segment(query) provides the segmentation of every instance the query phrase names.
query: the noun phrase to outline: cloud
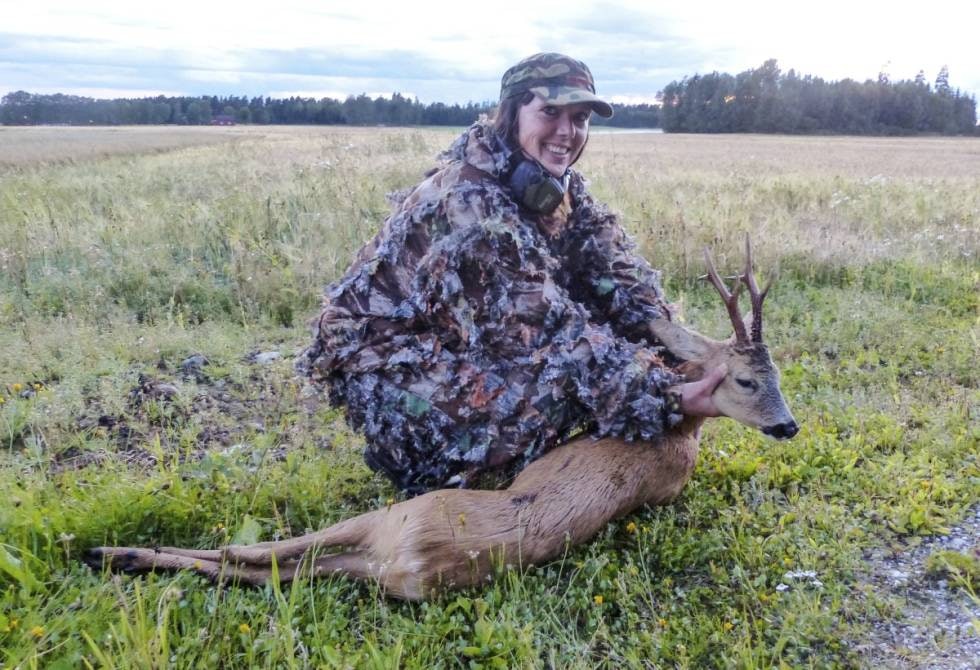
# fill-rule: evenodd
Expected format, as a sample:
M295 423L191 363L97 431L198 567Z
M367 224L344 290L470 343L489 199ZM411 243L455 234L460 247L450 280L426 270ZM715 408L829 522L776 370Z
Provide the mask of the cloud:
M197 50L182 51L167 47L131 48L91 38L70 38L41 35L19 35L1 34L0 39L0 82L17 79L16 86L34 88L28 80L32 71L36 80L64 81L67 86L89 86L118 77L120 86L127 85L144 90L159 87L191 94L232 92L262 96L273 90L293 87L304 78L308 78L301 88L337 90L333 84L342 83L349 93L359 93L369 89L390 92L407 90L406 83L430 82L423 88L436 99L445 99L445 91L455 89L476 100L495 95L499 80L487 78L479 72L456 63L441 62L426 55L402 50L325 48Z
M557 29L566 31L570 36L585 37L592 36L624 42L641 41L675 41L676 33L672 26L674 22L672 18L647 9L641 10L618 6L605 2L592 5L583 5L575 12L557 21Z
M671 81L694 73L718 69L717 63L725 63L733 51L725 45L705 47L694 38L684 35L675 16L641 5L633 7L601 3L562 13L553 20L539 22L544 50L564 52L587 63L594 75L598 93L621 100L654 101L657 92Z
M975 5L936 0L928 13L906 13L833 0L803 14L776 0L753 3L707 2L667 5L630 0L569 5L566 0L498 0L491 6L442 0L421 8L415 2L396 6L365 0L341 8L308 6L303 0L278 0L274 11L256 12L220 1L174 0L147 10L137 3L97 0L74 4L32 0L5 16L0 39L0 90L122 90L253 96L276 92L345 93L411 91L424 102L482 101L496 98L503 70L535 51L560 51L585 61L594 73L599 94L618 99L650 99L670 81L715 70L734 74L776 57L782 68L831 79L875 77L883 64L891 62L892 79L910 78L921 67L931 82L942 65L949 64L952 86L980 93L980 68L972 32L980 17Z

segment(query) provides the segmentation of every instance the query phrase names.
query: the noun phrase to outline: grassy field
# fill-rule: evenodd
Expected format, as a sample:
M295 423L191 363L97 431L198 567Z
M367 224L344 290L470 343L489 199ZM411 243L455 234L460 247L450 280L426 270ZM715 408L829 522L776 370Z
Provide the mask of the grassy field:
M395 491L361 463L359 437L291 374L291 357L305 345L323 285L336 278L387 213L385 193L414 184L455 134L447 130L310 128L104 129L0 128L0 668L151 667L666 668L857 667L874 664L867 643L878 627L903 616L901 599L874 586L870 554L902 551L962 523L980 498L978 357L980 261L980 140L594 134L581 165L596 196L619 209L645 256L665 273L668 293L700 331L724 337L727 317L713 291L699 283L701 246L710 244L723 274L740 265L742 235L753 233L758 268L779 273L767 303L766 333L802 433L791 442L776 442L722 418L707 425L698 470L677 503L630 515L552 565L501 572L493 584L417 605L389 601L375 588L336 578L267 589L218 588L192 575L114 576L93 572L77 560L86 547L105 544L198 546L288 537L385 504ZM968 550L932 557L965 603L978 604ZM919 668L915 651L896 651L889 664ZM940 649L963 641L936 639Z

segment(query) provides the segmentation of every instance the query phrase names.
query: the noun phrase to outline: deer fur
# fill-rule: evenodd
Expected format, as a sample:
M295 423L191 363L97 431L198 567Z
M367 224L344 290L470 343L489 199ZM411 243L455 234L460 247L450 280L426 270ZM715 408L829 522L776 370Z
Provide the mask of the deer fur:
M587 541L608 523L644 505L662 505L676 499L694 470L703 418L689 416L655 444L583 437L554 449L526 467L506 490L442 489L355 517L317 532L287 540L204 550L173 548L100 547L91 551L89 560L123 570L192 569L213 579L263 584L277 574L280 581L331 574L376 581L387 594L404 599L420 599L443 589L470 586L490 579L498 565L523 566L547 562L561 555L568 547ZM778 373L761 338L761 297L755 285L742 277L753 295L753 335L751 340L737 310L738 289L728 294L707 257L711 278L729 309L736 333L730 340L716 341L664 319L651 325L652 333L675 355L687 361L679 369L690 382L724 363L729 371L712 395L717 408L725 415L780 438L792 437L798 429L779 391ZM751 253L749 248L746 274L751 276Z

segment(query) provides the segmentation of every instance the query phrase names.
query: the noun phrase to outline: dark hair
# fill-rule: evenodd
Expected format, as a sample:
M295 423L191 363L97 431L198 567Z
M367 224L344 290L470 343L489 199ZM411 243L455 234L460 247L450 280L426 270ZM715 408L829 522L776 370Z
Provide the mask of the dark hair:
M531 91L526 91L520 95L516 95L503 99L498 105L491 120L493 129L500 137L505 139L513 146L517 146L518 142L517 134L518 128L518 114L521 107L530 103L535 97Z

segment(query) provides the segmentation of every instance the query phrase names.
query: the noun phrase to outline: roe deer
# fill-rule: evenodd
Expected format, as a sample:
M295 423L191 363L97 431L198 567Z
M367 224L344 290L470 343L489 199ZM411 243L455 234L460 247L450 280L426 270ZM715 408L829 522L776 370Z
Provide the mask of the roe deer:
M663 504L675 499L691 476L697 455L702 418L688 416L662 439L650 444L584 437L554 449L526 467L506 490L442 489L343 521L323 530L288 540L210 549L100 547L89 551L90 562L124 570L191 569L217 580L228 579L261 585L274 575L274 563L281 581L337 573L360 579L375 579L386 593L403 599L420 599L439 589L470 586L491 577L496 564L528 565L545 562L560 556L567 546L586 541L612 520L647 504ZM799 430L779 390L779 375L761 338L761 306L769 286L760 292L753 277L751 248L747 238L745 274L737 276L730 293L705 250L708 276L727 306L735 333L728 341L715 341L664 319L650 325L655 336L676 356L685 360L680 370L690 382L724 363L729 371L712 396L721 413L779 439L792 438ZM751 336L740 316L737 299L742 284L749 289L752 307ZM345 547L337 553L323 553L327 547Z

